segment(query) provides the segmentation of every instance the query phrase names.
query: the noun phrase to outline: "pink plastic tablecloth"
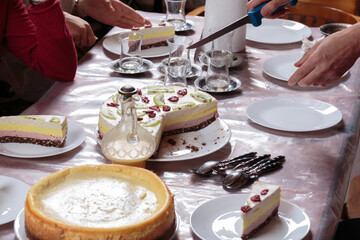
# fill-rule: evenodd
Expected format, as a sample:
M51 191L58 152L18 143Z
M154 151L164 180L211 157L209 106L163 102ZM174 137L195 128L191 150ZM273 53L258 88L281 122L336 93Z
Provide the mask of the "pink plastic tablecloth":
M359 112L360 66L358 61L352 68L347 78L330 88L320 89L309 89L297 87L288 87L286 83L266 76L262 71L262 65L265 60L275 55L300 51L301 42L281 45L269 45L247 41L246 50L240 54L245 58L243 64L230 70L231 75L241 80L242 84L241 89L225 94L213 95L218 99L220 118L225 121L232 131L232 137L227 145L210 155L190 160L167 162L147 162L146 168L156 172L166 183L175 197L176 210L180 218L180 226L177 233L177 239L191 239L196 238L190 227L190 217L195 208L208 200L227 195L249 192L251 185L235 192L229 192L222 189L220 177L203 178L192 175L187 169L198 167L207 160L222 160L255 150L259 154L270 153L274 156L285 155L287 160L282 169L260 177L261 181L280 185L282 190L282 198L297 205L310 217L311 229L306 239L331 239L335 227L340 217L359 138ZM126 76L112 72L108 66L118 56L103 49L101 39L80 62L75 81L71 83L56 83L43 98L26 110L23 114L50 114L67 115L69 119L81 125L86 131L86 140L77 148L67 153L51 157L34 159L23 159L0 156L0 174L19 179L30 185L49 174L68 167L89 164L105 164L111 162L104 158L94 135L97 126L99 109L101 103L123 85L128 84L138 87L162 83L163 77L156 69L162 58L151 59L154 63L151 71L140 75ZM248 105L261 99L275 96L294 96L318 99L334 105L343 113L343 119L340 124L325 130L303 133L286 132L269 129L250 122L247 117L245 111ZM189 17L195 24L195 29L181 34L190 37L195 40L200 39L204 17ZM0 226L0 239L14 239L13 222ZM151 13L142 13L148 17L161 19L163 15ZM313 28L313 38L321 37L318 29ZM107 35L111 35L122 30L115 28Z

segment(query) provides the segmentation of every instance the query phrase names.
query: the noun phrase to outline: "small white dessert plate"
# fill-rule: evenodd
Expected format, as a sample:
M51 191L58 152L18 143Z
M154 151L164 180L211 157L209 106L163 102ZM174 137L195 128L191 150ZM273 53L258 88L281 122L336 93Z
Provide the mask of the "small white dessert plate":
M271 77L284 81L288 81L288 80L298 68L294 66L294 63L301 59L302 55L303 57L303 52L296 52L298 53L293 53L278 55L270 58L266 60L263 64L263 69L264 73L265 73Z
M105 38L103 42L103 47L110 52L119 55L121 54L121 47L120 42L118 38L119 33L117 34L111 35ZM169 50L168 46L163 46L159 47L156 47L142 50L140 55L144 58L152 58L165 56L169 54Z
M227 124L221 119L217 119L213 123L206 127L197 131L183 133L171 136L164 137L161 139L160 146L157 153L146 161L159 162L168 162L175 161L188 160L205 156L214 152L220 149L226 145L229 141L231 137L231 131ZM101 145L101 141L99 138L98 128L96 128L94 133L98 143Z
M220 88L220 89L208 87L206 83L205 84L205 79L204 77L196 79L194 82L195 87L200 90L207 92L214 93L224 93L234 91L238 89L241 85L241 81L239 79L230 76L230 83L228 87L224 89Z
M299 60L300 60L304 53L302 52L297 52L295 53L291 53L274 56L266 60L263 64L263 71L269 76L279 80L286 81L286 83L289 79L295 72L298 68L294 66L295 63ZM342 77L344 77L347 75L349 71L345 72Z
M294 132L305 132L325 129L333 126L339 123L342 118L342 112L334 106L330 104L316 99L295 97L275 97L271 98L266 98L253 103L247 107L246 113L248 118L252 121L262 126L278 130Z
M243 57L238 54L234 53L233 54L233 60L230 66L231 67L236 67L242 64L243 62ZM199 57L199 62L204 65L207 66L207 63L205 59L205 54L201 54Z
M16 236L18 240L29 240L27 236L26 235L25 226L25 222L24 209L22 205L22 209L18 214L14 222L14 231ZM166 240L170 239L170 240L174 238L178 230L180 224L180 220L179 216L176 211L175 213L176 215L175 224L175 228L169 230L163 238L160 239L166 239Z
M209 239L216 240L241 240L242 228L242 223L240 207L247 200L247 194L234 194L217 198L208 201L202 204L195 209L191 216L190 222L193 232L201 239L205 240ZM255 240L265 240L274 239L278 240L293 239L301 239L305 237L309 231L310 227L310 221L306 213L296 205L281 199L278 213L278 217L274 217L271 221L251 238Z
M188 78L197 77L195 76L200 76L202 72L202 68L198 65L196 64L192 64L191 69L188 73L186 77ZM163 76L165 73L164 63L163 65L161 62L157 69Z
M23 182L19 180L12 178L4 176L0 176L0 225L13 221L21 210L23 208L27 194L30 188L30 186Z
M139 70L135 70L137 71L132 70L124 69L119 65L120 60L119 59L112 62L109 67L115 72L122 74L136 74L143 73L147 71L151 68L153 64L150 60L144 59L143 58L143 63Z
M260 26L256 27L250 24L247 24L246 35L246 39L256 42L270 44L285 44L298 42L302 40L304 36L308 38L311 36L311 29L305 25L301 23L289 20L283 19L262 19L262 23Z
M68 133L66 141L64 147L59 148L55 147L48 147L32 144L26 143L28 144L22 143L0 143L0 154L5 155L10 157L23 158L39 158L52 156L61 154L72 150L79 146L85 139L86 135L85 130L78 124L72 121L68 121Z

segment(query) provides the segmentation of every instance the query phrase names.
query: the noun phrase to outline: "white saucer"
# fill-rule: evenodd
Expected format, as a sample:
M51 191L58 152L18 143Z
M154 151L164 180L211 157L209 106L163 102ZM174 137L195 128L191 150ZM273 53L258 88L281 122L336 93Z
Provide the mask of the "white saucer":
M246 39L256 42L270 44L285 44L298 42L302 40L304 36L308 38L311 36L311 29L305 25L301 23L289 20L283 19L262 19L262 23L260 26L256 27L250 24L247 24L246 35Z
M72 150L79 146L86 138L86 134L84 129L78 124L72 121L68 121L68 133L66 141L64 147L59 148L55 147L48 147L27 143L29 144L21 143L0 143L0 154L12 157L21 158L39 158L52 156L61 154Z
M12 178L4 176L0 176L0 225L13 221L21 210L23 208L27 194L30 188L30 186L19 180Z
M14 231L16 236L18 240L29 240L27 236L26 235L25 226L24 221L25 223L24 208L22 208L22 209L18 214L14 222ZM180 223L180 218L176 211L175 213L176 216L175 221L175 228L169 230L161 239L167 240L170 239L170 240L174 238L178 230Z
M182 28L175 28L175 32L183 32L193 29L195 27L195 23L194 22L190 20L186 20L186 23L184 27Z
M191 70L188 73L186 77L189 78L200 76L202 72L202 68L198 65L196 64L192 64L191 66ZM160 63L157 69L163 76L165 73L164 64Z
M243 62L243 57L239 54L233 53L233 60L230 66L231 67L236 67L242 64ZM199 62L204 65L207 66L207 63L205 59L205 53L204 53L199 56Z
M225 89L216 89L208 87L205 82L205 78L204 77L196 79L194 82L195 87L200 90L207 92L214 93L224 93L234 91L238 89L241 85L241 81L239 79L230 76L230 85Z
M193 231L200 239L207 240L209 239L214 240L222 239L220 240L241 240L242 226L242 222L240 208L247 198L247 194L233 194L227 196L216 198L206 202L197 207L191 216L190 223ZM270 222L251 238L255 240L278 240L301 239L305 237L309 231L310 227L310 221L306 213L296 205L284 200L281 200L279 208L278 217L274 217Z
M305 132L325 129L333 126L339 123L342 118L342 113L334 106L328 103L319 100L308 98L293 97L289 96L290 97L280 97L266 98L253 103L247 107L246 112L247 115L250 120L262 126L277 130L295 132Z
M119 63L120 61L119 59L112 62L109 67L115 72L123 74L136 74L143 73L147 71L151 68L153 64L150 60L144 59L143 60L143 64L140 69L135 71L133 70L129 70L121 68Z

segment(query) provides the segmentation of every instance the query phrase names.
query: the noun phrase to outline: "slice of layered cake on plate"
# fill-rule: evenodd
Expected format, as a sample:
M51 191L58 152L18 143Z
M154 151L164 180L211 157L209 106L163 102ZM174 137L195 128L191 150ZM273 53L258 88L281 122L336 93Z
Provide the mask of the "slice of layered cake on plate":
M134 32L138 32L143 34L144 36L141 48L142 50L147 49L154 47L167 46L167 44L166 40L171 37L175 35L175 30L173 25L169 23L165 22L161 22L161 23L150 25L146 25L143 27L133 27L132 30Z
M141 126L148 130L154 137L156 142L156 150L159 146L160 142L162 136L168 136L187 132L196 131L206 127L217 119L218 115L218 101L210 95L206 93L193 88L188 88L177 86L162 86L151 86L138 89L138 94L139 100L135 106L137 110L138 122ZM98 130L99 140L112 128L117 125L121 118L121 107L117 102L118 92L102 103L99 115Z
M243 231L241 237L243 239L247 239L252 236L268 223L275 216L277 216L280 203L281 196L280 191L280 187L276 185L267 184L259 182L254 182L252 189L245 203L241 208L241 217L243 221Z
M28 143L50 147L63 147L67 136L67 128L68 130L67 118L64 116L42 115L20 115L16 116L6 116L0 117L0 143L7 143L11 142L24 143Z

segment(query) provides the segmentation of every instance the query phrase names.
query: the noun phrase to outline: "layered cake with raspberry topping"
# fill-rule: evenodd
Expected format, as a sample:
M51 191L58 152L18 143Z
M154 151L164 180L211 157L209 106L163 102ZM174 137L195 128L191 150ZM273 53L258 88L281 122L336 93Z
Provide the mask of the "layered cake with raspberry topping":
M0 143L16 142L19 143L28 143L40 145L50 147L63 147L66 139L68 126L67 123L67 118L64 116L40 115L21 115L17 116L6 116L0 117Z
M144 37L142 42L141 49L146 49L154 47L167 46L167 44L166 40L171 37L175 35L175 30L173 25L169 23L165 22L161 22L156 24L146 25L143 27L133 27L131 31L136 32L142 33Z
M135 105L137 110L138 122L141 126L148 130L155 138L157 149L159 145L162 136L168 136L178 134L185 132L195 131L204 128L216 120L218 116L218 103L216 99L210 95L206 93L193 88L188 88L177 86L168 86L161 85L157 86L149 86L144 88L138 89L138 100ZM118 92L113 95L103 102L99 114L98 131L100 140L111 128L117 125L121 118L121 106L117 101Z
M164 238L175 231L175 212L173 196L163 181L154 173L146 169L121 165L103 164L105 165L87 165L68 168L49 175L35 183L29 191L25 203L25 228L27 237L31 240L73 240L77 239L88 240L122 239L137 240L152 240Z
M241 217L243 221L243 231L241 237L243 239L247 239L251 237L263 227L275 216L277 216L280 203L281 196L280 191L280 187L276 185L267 184L259 182L254 182L252 189L245 203L241 208Z

